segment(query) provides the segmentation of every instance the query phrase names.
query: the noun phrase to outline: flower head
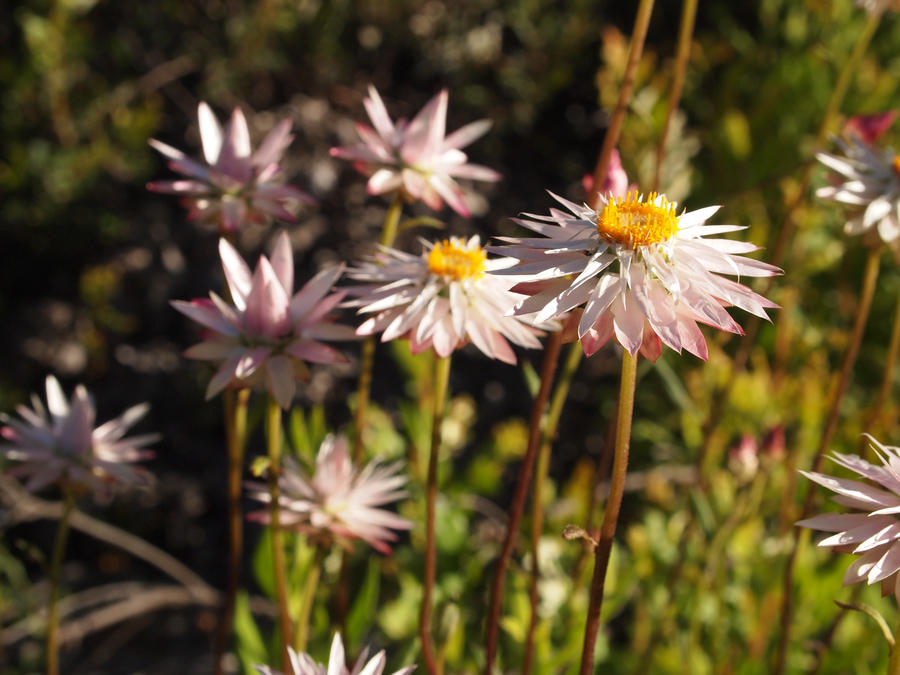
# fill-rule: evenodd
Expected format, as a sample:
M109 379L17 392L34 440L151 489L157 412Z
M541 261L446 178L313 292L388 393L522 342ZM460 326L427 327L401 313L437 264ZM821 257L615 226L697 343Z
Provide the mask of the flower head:
M80 486L106 494L111 484L118 483L145 486L153 482L150 473L130 464L152 456L152 452L140 448L156 440L158 436L154 434L123 438L128 430L150 410L146 403L128 409L121 416L94 428L96 412L92 398L82 384L76 387L68 402L58 382L52 375L46 379L47 407L36 395L32 395L32 409L20 404L16 409L21 419L15 419L0 413L0 420L7 425L0 429L0 434L9 444L0 446L0 455L21 463L9 473L27 478L26 489L36 491L52 483L61 483Z
M364 99L364 104L374 128L364 124L357 124L357 130L362 142L349 146L331 148L331 156L352 160L356 169L369 176L368 187L369 194L382 194L400 191L410 199L421 199L433 210L441 210L444 201L460 215L469 216L470 212L466 202L468 192L453 180L457 178L485 181L496 181L501 178L500 174L486 167L469 163L467 156L461 149L487 132L491 125L490 120L481 120L468 124L445 137L448 95L447 90L442 90L409 122L402 120L393 123L376 89L370 85L368 98Z
M433 346L439 356L446 356L470 340L487 356L513 364L517 359L507 340L524 347L537 348L539 331L520 317L507 316L510 308L522 297L507 290L514 282L487 273L515 263L512 259L488 259L477 235L467 240L454 237L433 244L423 241L424 253L415 255L384 247L373 260L348 270L348 277L373 285L348 289L348 293L360 297L345 304L360 307L359 312L372 315L356 330L361 336L382 332L382 342L405 336L415 354Z
M381 553L390 553L389 543L397 538L392 530L403 530L411 528L411 522L379 507L407 495L402 488L406 482L406 477L397 473L399 464L381 465L373 461L360 471L352 465L345 437L328 436L323 442L317 455L315 474L308 477L293 458L286 456L279 482L280 525L317 537L344 539L362 539ZM251 497L268 504L270 497L267 486L259 484L249 484ZM268 522L269 514L267 510L254 513L251 517L262 522Z
M818 197L847 205L851 214L844 227L846 234L855 235L874 233L900 257L900 157L892 150L880 150L869 146L861 139L852 137L848 143L838 138L836 142L843 152L843 156L817 152L817 160L844 178L843 182L818 189L816 193Z
M757 250L754 244L706 236L744 229L740 226L704 224L721 207L715 206L677 215L675 204L652 192L646 199L634 191L624 197L601 196L599 211L553 195L569 212L553 208L548 216L530 214L516 222L546 238L499 238L509 244L497 250L521 261L495 274L528 276L529 281L511 289L532 295L515 306L515 314L535 314L536 322L557 317L578 306L585 305L577 330L586 355L591 355L613 336L633 355L640 351L650 359L658 358L663 343L676 351L686 350L707 359L707 344L697 325L698 321L736 334L743 331L723 307L735 306L767 319L765 309L777 306L739 283L719 275L770 276L780 273L779 268L739 255Z
M293 648L288 647L293 672L288 674L281 674L267 666L255 665L256 670L262 675L382 675L386 664L386 656L383 650L379 652L371 659L367 661L368 651L366 647L351 670L345 664L345 653L340 634L336 633L333 639L328 664L324 665L316 663L307 653L298 653ZM397 671L392 675L406 675L414 670L416 666L409 666Z
M221 232L232 232L249 222L263 223L270 217L292 222L296 220L294 211L298 203L314 204L315 200L304 192L292 186L283 184L281 157L292 140L290 119L284 119L268 134L256 151L252 151L247 121L240 109L235 108L228 126L224 131L209 106L203 101L198 106L199 127L205 163L194 161L178 150L155 139L149 141L150 145L170 160L170 169L189 177L185 179L148 183L149 190L183 195L189 211L189 219L218 225Z
M836 463L879 485L875 487L855 480L834 477L818 473L801 471L804 476L836 493L832 501L857 511L850 513L828 513L800 521L798 525L834 534L818 542L820 547L834 547L843 552L857 553L860 557L849 566L844 577L844 586L865 580L869 585L881 581L884 594L893 592L900 604L900 527L900 448L885 446L868 436L881 462L880 466L871 464L858 456L833 453L832 458Z
M352 328L334 323L328 315L343 298L346 292L328 293L343 271L341 266L322 270L293 295L294 273L290 243L286 233L280 232L270 260L262 255L253 273L238 253L224 238L220 240L219 250L232 302L228 303L212 291L209 298L172 302L176 309L211 330L211 337L187 350L184 354L191 358L221 362L221 366L210 381L206 394L208 400L229 385L248 387L265 386L283 408L289 407L295 392L295 381L309 378L307 363L339 363L348 361L344 356L320 340L343 340L355 338Z

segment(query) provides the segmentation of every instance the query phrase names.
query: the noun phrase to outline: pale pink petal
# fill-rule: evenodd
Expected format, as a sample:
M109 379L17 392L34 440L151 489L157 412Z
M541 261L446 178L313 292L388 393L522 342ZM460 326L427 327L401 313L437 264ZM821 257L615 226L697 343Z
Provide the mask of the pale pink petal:
M211 109L205 102L201 102L198 106L198 116L200 133L204 156L209 165L214 165L217 163L222 146L223 140L223 134L222 129L219 123Z

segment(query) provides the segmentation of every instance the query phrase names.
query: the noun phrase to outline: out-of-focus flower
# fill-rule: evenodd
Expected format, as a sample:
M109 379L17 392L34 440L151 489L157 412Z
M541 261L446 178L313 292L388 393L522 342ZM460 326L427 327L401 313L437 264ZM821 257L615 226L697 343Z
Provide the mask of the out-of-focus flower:
M857 6L865 10L870 14L874 14L889 10L900 11L900 0L856 0Z
M638 189L634 184L629 184L627 175L622 164L620 155L617 149L614 148L611 153L607 175L604 182L598 191L601 195L611 195L615 197L624 197L630 191ZM582 182L582 186L586 194L591 195L593 192L594 175L589 173L584 175Z
M379 507L407 495L403 488L407 480L406 476L398 474L399 464L381 465L374 460L359 472L352 464L345 437L328 436L323 442L317 455L315 474L308 477L292 457L285 457L282 474L279 478L280 524L311 536L331 540L362 539L379 552L390 553L390 543L398 538L393 531L411 529L410 521ZM267 485L251 483L249 497L267 503L271 502ZM269 522L269 510L251 513L250 518L262 522Z
M540 330L522 321L528 318L507 316L510 310L522 297L507 290L515 282L485 273L515 264L511 258L488 259L477 235L467 240L454 237L433 244L423 240L424 253L416 255L385 247L370 261L348 270L347 277L374 285L347 289L350 294L362 297L346 302L347 306L359 306L359 313L374 314L356 330L359 335L370 335L381 332L383 342L406 336L415 354L433 346L439 356L445 357L470 340L487 356L512 364L516 363L516 357L507 340L524 347L538 348Z
M865 143L872 146L890 127L896 119L898 115L898 110L891 110L886 112L868 115L857 115L848 119L844 125L844 132L849 135L857 137Z
M756 437L750 434L744 434L739 443L734 446L729 450L728 457L728 463L729 469L741 483L749 481L755 476L759 466L759 446L757 442Z
M832 501L858 511L851 513L828 513L800 521L798 525L834 534L820 541L818 545L856 554L861 556L849 566L844 576L844 586L865 580L869 585L881 581L883 595L894 593L900 605L900 528L900 448L883 445L873 438L868 437L881 462L879 467L855 455L833 454L832 459L838 464L878 484L879 488L855 480L834 477L818 473L801 471L804 476L836 493Z
M252 151L247 121L240 109L235 108L228 126L224 130L207 104L202 101L198 107L199 128L206 164L188 158L184 153L153 138L148 143L167 158L171 169L188 177L180 180L152 182L147 185L149 190L182 195L189 212L189 219L218 225L221 232L233 232L246 223L264 223L270 217L292 222L296 221L295 210L299 203L315 204L312 197L295 187L285 184L280 160L292 140L290 119L284 119L270 131L256 151Z
M349 670L345 664L345 653L340 634L336 633L333 640L327 665L319 664L306 653L298 653L293 648L288 647L293 673L283 674L267 666L257 665L253 666L261 675L382 675L386 665L386 656L383 650L377 653L372 659L368 660L368 647L364 648L355 665ZM406 675L414 670L417 666L408 666L392 673L395 675Z
M499 173L486 167L468 162L467 155L460 150L487 132L491 125L490 120L480 120L466 125L445 137L448 94L444 89L428 102L410 123L405 120L392 121L377 91L370 85L368 97L364 99L364 104L374 128L360 123L355 126L362 142L349 146L331 148L332 156L352 161L358 171L370 176L367 187L370 194L385 194L400 191L411 200L421 199L433 210L441 210L444 201L459 214L468 217L471 213L466 203L468 192L453 179L458 178L485 181L498 181L501 177Z
M68 402L57 380L49 375L46 379L47 408L36 395L32 395L32 409L22 404L16 408L21 420L0 413L0 420L7 425L0 429L0 434L9 444L0 445L0 455L21 463L10 471L11 475L27 478L26 489L36 491L52 483L81 487L106 494L113 483L147 486L153 482L150 472L130 464L152 456L152 452L141 448L158 439L158 435L152 434L124 438L127 430L143 417L150 408L146 403L128 409L120 416L95 428L96 411L92 398L82 384L76 387Z
M767 319L765 309L777 306L746 287L719 275L724 274L760 277L780 274L779 268L739 255L758 249L750 243L707 236L744 229L736 225L705 225L706 221L721 207L714 206L676 215L675 204L652 192L646 199L634 192L621 199L601 195L600 211L554 196L570 213L553 208L548 216L529 214L516 222L546 238L499 238L509 244L496 250L521 261L494 274L527 276L531 281L512 288L532 296L516 305L515 314L535 314L535 321L551 320L580 305L585 305L577 332L588 357L613 337L633 355L640 350L647 358L657 359L664 344L677 351L686 350L705 360L708 348L697 321L740 335L742 330L723 307L735 306Z
M851 138L849 143L837 138L836 142L844 154L840 156L819 152L816 156L820 162L840 175L845 181L817 189L816 196L849 206L849 217L845 225L845 232L850 235L861 235L875 232L881 240L892 248L896 255L900 257L900 157L893 150L872 148L858 138Z
M345 296L344 290L328 294L343 271L340 265L320 272L293 295L294 273L292 253L287 233L280 232L270 260L262 255L253 273L231 244L223 238L219 244L219 251L232 301L231 305L213 292L207 298L172 302L174 308L213 331L209 338L187 350L185 356L222 363L210 382L206 394L208 400L229 385L260 388L264 385L283 408L288 408L294 395L296 381L309 379L307 363L344 363L347 357L320 341L355 339L353 328L334 323L328 315Z

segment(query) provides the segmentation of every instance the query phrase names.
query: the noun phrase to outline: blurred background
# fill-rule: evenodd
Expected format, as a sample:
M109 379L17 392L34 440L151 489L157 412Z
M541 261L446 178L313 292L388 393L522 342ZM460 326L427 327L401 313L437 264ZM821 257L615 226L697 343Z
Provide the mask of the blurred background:
M218 589L224 585L224 469L220 404L202 400L209 371L179 354L197 339L193 326L168 303L200 296L221 285L215 231L186 221L178 200L145 190L145 182L172 177L164 162L146 143L151 137L198 156L197 103L206 100L222 119L236 106L248 115L254 144L283 117L293 120L295 139L286 156L288 179L320 201L288 228L302 279L329 263L355 260L372 250L387 204L366 194L364 179L327 150L356 140L354 121L367 121L361 99L374 83L394 118L413 116L441 87L450 89L448 131L485 116L494 121L492 131L467 149L471 160L503 172L503 182L475 187L483 200L469 221L445 209L440 215L449 234L512 234L515 214L549 209L547 189L580 201L583 177L593 169L623 73L634 3L536 0L260 0L162 0L140 4L89 0L20 0L0 7L0 410L10 411L54 372L68 390L81 381L95 394L101 422L145 399L154 407L139 429L163 433L150 466L159 479L155 492L81 507L166 549ZM840 209L810 200L800 210L799 228L773 298L784 307L763 330L708 442L715 476L703 537L689 552L683 592L664 583L677 557L696 453L713 392L727 380L737 340L712 335L709 364L667 351L656 365L642 364L630 469L645 481L625 501L609 634L604 637L605 672L633 672L656 637L650 672L767 672L758 665L736 663L748 650L764 659L779 585L771 570L785 552L782 490L818 440L829 382L847 342L865 251L859 241L844 239ZM765 246L781 226L837 75L865 21L865 14L845 0L705 0L700 5L681 108L669 133L661 187L689 209L722 203L717 221L749 225L746 237ZM476 672L481 597L498 535L495 510L506 509L526 431L529 397L524 373L465 350L451 379L457 435L450 443L443 564L467 560L481 537L490 545L443 590L451 672ZM552 456L546 532L549 567L570 568L580 546L558 537L565 522L585 523L617 384L618 355L609 347L580 365ZM68 673L199 672L207 668L213 611L183 607L144 615L88 636L64 654ZM645 191L651 183L673 65L681 3L657 2L619 148L631 180ZM3 622L6 627L41 605L41 584L54 529L50 521L17 522L0 514ZM867 333L834 447L853 452L881 379L900 276L886 255ZM402 454L421 423L408 411L418 376L401 349L380 350L373 398L384 411L378 443L384 455ZM900 19L887 14L841 107L845 116L896 108L900 50ZM155 580L160 574L115 547L74 533L63 577L70 591L113 580ZM814 640L829 624L848 557L813 553L801 562L801 639ZM379 645L412 643L407 613L417 597L403 585L421 561L409 549L385 569L381 603L392 611L359 631ZM355 386L355 361L343 368L318 369L297 401L322 428L341 429L352 423L347 401ZM873 673L886 652L863 616L845 621L823 672ZM38 635L5 642L3 673L32 672L41 661ZM560 647L539 672L567 672L579 631L548 628L541 639ZM238 246L249 259L268 248L276 228L257 226L242 231ZM743 439L771 452L743 475L727 455ZM503 639L517 642L516 597L526 598L522 569L517 569ZM879 437L896 442L897 401L889 400ZM765 470L755 509L735 506ZM810 669L816 650L805 648L790 661L798 673ZM561 572L558 591L546 599L549 614L572 589ZM405 233L397 245L415 251L424 231ZM330 640L325 609L315 647ZM538 369L541 355L519 354Z

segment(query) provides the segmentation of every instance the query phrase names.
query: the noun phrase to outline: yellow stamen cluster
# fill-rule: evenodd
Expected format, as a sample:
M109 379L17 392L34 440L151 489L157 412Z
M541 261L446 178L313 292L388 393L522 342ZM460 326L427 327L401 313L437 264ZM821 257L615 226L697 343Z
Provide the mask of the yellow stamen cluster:
M609 241L636 249L650 244L663 242L673 237L679 228L674 204L656 193L650 193L646 200L641 200L636 190L627 194L625 198L612 198L597 218L597 232Z
M900 175L900 154L894 156L894 158L892 163L893 167L894 170L896 174Z
M464 248L456 238L436 243L427 256L427 264L429 269L433 274L450 278L457 281L483 275L487 253L480 247L469 249Z

